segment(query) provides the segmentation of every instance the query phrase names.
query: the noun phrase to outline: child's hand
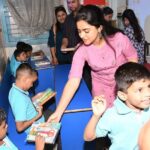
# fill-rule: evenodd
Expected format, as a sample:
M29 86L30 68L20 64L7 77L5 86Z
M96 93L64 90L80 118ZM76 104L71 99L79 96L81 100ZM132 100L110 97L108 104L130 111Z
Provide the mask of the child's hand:
M41 92L37 94L33 97L32 96L32 101L36 100L37 99L38 99L43 96L44 92Z
M44 137L43 137L39 135L37 135L35 139L36 149L37 150L44 150L45 141Z
M103 95L99 96L96 96L92 101L92 106L94 115L99 117L100 116L103 114L106 108L106 100L105 100Z
M42 116L43 108L42 106L38 106L37 109L38 113L38 117L41 117Z

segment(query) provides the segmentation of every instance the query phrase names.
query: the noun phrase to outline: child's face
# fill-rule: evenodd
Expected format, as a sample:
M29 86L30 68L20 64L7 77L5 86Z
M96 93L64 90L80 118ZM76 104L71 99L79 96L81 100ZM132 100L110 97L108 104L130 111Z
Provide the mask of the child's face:
M4 120L0 126L0 140L3 140L5 138L7 131L7 127L8 127L5 121Z
M24 90L26 90L26 91L30 89L33 85L33 83L37 80L37 76L35 75L32 76L23 78L25 79L23 81L24 86Z
M19 56L19 60L23 62L27 60L27 54L24 52L22 52Z
M141 79L141 80L134 82L128 89L126 94L124 95L126 95L126 99L125 101L126 105L132 109L137 110L148 108L150 105L150 80L146 79Z

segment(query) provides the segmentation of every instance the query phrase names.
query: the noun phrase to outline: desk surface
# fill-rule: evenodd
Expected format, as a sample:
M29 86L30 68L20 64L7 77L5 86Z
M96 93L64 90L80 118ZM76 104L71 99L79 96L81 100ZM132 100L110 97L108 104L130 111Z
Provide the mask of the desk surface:
M62 123L61 132L62 150L91 150L95 149L95 143L93 142L88 142L88 143L84 141L83 136L85 127L87 124L92 114L92 111L87 111L85 112L67 113L63 115L61 122ZM83 108L87 108L91 107L91 103L92 97L84 81L82 80L79 88L68 107L67 106L67 110L79 109ZM59 102L60 98L62 94L63 89L68 79L68 74L70 69L70 65L57 65L55 69L55 87L57 92L56 99L56 106Z
M76 109L89 108L91 107L91 103L92 97L84 81L85 80L82 80L80 86L78 90L74 96L72 100L68 106L67 109L68 110ZM63 89L66 83L67 83L69 71L70 71L70 65L58 65L57 67L56 65L55 72L55 86L57 94L56 97L56 103L57 105L59 101L63 91Z

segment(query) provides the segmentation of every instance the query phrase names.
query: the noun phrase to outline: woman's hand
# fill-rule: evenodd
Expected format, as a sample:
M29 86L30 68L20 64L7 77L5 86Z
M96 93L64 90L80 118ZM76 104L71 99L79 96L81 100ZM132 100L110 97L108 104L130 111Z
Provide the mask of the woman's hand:
M55 112L48 118L47 122L57 122L55 123L59 122L62 116L63 115L56 112Z

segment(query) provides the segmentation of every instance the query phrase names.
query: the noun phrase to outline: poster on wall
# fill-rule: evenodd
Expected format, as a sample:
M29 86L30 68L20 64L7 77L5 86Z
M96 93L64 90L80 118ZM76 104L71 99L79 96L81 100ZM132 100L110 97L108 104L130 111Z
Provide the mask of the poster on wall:
M84 0L84 4L86 4L84 5L89 4L102 5L106 5L107 4L107 0Z

